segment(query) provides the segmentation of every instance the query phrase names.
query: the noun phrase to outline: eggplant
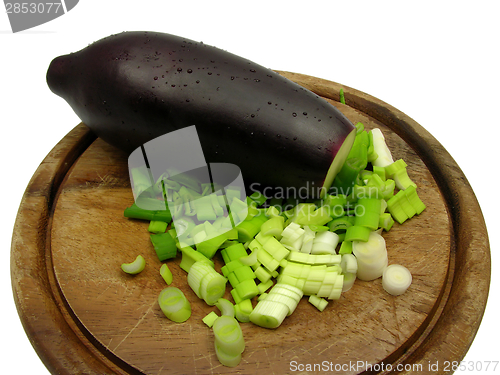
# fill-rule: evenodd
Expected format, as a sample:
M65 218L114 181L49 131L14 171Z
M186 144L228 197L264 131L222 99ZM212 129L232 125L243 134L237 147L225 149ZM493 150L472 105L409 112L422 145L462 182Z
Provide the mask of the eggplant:
M52 92L66 100L84 124L105 141L127 152L131 152L152 139L179 129L195 125L206 160L211 163L231 163L238 166L246 183L252 190L276 194L294 194L294 198L317 197L328 189L345 160L355 138L356 128L338 109L317 95L271 70L246 59L209 45L169 34L146 32L124 32L101 39L79 51L53 59L47 71L47 83Z

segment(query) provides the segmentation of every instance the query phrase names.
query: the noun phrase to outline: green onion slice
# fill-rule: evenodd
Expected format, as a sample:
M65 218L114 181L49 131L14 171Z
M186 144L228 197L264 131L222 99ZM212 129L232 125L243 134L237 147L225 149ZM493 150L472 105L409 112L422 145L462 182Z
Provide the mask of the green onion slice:
M159 305L162 311L167 318L175 322L183 322L187 320L191 315L191 307L189 302L182 291L175 287L167 287L162 290L159 295L158 300Z
M236 356L241 354L245 348L245 343L239 322L232 316L222 315L214 322L213 331L215 339L215 343L222 352L230 356Z
M142 255L138 255L134 261L130 263L124 263L121 265L121 269L126 273L131 274L137 274L143 271L145 267L146 263L145 260Z
M166 283L169 285L171 284L173 280L173 276L172 273L168 267L166 263L164 263L160 268L160 274Z

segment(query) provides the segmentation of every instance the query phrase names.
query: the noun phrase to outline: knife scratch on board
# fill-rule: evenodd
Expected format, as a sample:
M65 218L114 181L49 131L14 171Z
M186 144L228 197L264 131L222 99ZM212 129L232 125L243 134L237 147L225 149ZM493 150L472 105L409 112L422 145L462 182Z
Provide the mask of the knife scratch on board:
M269 354L266 347L263 348L266 355L266 359L268 359L264 362L267 363L272 363L271 361L271 357L270 359ZM274 371L272 371L272 374L274 375ZM267 370L269 370L268 368Z
M294 345L290 347L289 348L282 352L282 355L291 351L295 351L295 349L300 345Z
M318 353L320 355L324 353L325 351L329 350L332 346L336 344L336 342L333 342L324 349Z
M204 354L196 352L193 351L193 362L195 365L195 373L198 373L198 369L196 367L196 363L198 360L205 359L209 362L209 370L211 374L213 374L213 370L212 355L211 353ZM190 341L193 343L197 341L193 338L193 336L192 325L189 325L189 329ZM207 337L209 336L207 332Z
M106 174L103 176L101 176L97 171L97 176L100 180L101 181L97 181L97 186L95 187L99 188L107 185L111 185L115 184L118 180L117 178L112 176L108 174ZM88 182L87 180L87 184L90 184L89 180Z
M107 286L103 291L99 293L95 299L97 300L98 299L102 296L111 288L111 284Z
M110 339L107 345L106 344L106 349L110 350L109 349L109 348L111 344L111 343L113 340L113 338L110 338Z
M390 300L392 301L391 305L394 318L393 317L393 322L394 322L396 327L395 327L397 332L400 333L401 333L401 329L399 325L399 323L397 311L398 311L397 308L395 299ZM400 339L399 335L392 332L388 329L389 328L384 327L396 340Z
M205 361L206 359L209 364L209 370L212 375L214 373L214 369L220 366L220 362L217 362L217 366L214 366L213 361L212 363L212 358L215 353L214 354L211 350L210 352L203 353L197 352L193 352L193 359L195 364L195 366L197 361L204 359ZM206 336L210 342L214 340L214 336L210 334L208 330ZM190 336L191 342L195 342L197 341L193 339L192 332L192 326L188 326L190 327ZM197 368L195 368L195 373L197 372Z
M145 318L151 311L156 304L157 302L155 301L148 309L143 315L125 336L117 345L113 350L114 351L116 351L121 344L129 337L132 333L142 322Z

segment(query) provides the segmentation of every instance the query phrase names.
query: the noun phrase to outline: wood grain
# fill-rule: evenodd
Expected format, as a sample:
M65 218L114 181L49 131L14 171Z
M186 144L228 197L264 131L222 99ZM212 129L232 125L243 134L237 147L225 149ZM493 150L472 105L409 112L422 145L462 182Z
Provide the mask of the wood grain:
M220 365L215 355L212 332L201 322L201 318L214 309L201 302L187 286L185 272L178 267L180 258L167 262L174 275L174 285L183 290L192 304L193 315L186 323L176 324L163 317L156 298L165 284L158 272L161 265L150 244L147 223L123 218L123 210L134 201L128 180L127 155L92 135L81 123L58 144L41 164L26 190L14 228L11 263L13 289L19 314L27 334L45 365L53 374L207 374L211 373L278 374L290 372L293 365L344 366L338 373L352 374L370 370L365 364L403 365L403 373L428 373L428 363L460 360L464 357L478 329L487 299L490 277L490 258L487 232L478 203L463 173L443 147L423 128L398 110L366 94L330 81L288 72L278 72L328 100L354 122L361 121L369 129L377 126L383 131L395 158L402 158L408 163L410 176L419 185L419 194L428 207L422 214L384 234L388 245L389 262L407 265L415 280L406 294L394 298L383 291L380 280L369 282L357 281L353 288L321 313L303 299L296 311L276 330L267 330L248 323L242 325L247 346L241 364L234 370ZM147 267L140 275L128 276L120 270L120 263L132 261L139 253L146 257ZM346 106L338 102L340 87L345 91ZM221 260L216 257L216 267L221 267Z

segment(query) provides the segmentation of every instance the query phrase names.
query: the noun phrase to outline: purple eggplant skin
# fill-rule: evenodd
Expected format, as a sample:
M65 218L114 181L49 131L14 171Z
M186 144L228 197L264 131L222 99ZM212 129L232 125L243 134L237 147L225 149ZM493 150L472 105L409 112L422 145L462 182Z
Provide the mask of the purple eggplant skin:
M66 100L81 120L99 137L122 150L130 152L148 141L164 134L188 126L195 124L207 163L233 163L240 167L244 181L255 190L272 187L274 191L308 191L308 196L313 197L325 181L325 177L339 149L355 127L337 108L308 90L267 68L218 48L169 34L143 31L119 33L99 40L77 52L55 58L50 64L47 74L47 83L52 92Z

